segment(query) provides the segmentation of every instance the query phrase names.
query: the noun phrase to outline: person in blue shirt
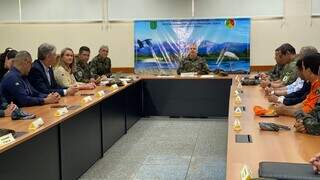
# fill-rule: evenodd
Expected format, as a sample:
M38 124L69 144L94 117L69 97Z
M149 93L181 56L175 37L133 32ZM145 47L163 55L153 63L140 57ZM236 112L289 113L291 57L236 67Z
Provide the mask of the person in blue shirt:
M293 92L287 95L283 96L269 95L267 97L269 101L270 102L277 103L281 103L287 106L289 106L297 104L302 102L306 97L309 93L311 88L311 83L304 78L302 72L302 61L303 60L299 59L296 64L298 71L298 75L303 81L304 79L303 87L299 90L295 92Z
M1 91L4 98L9 102L13 102L19 107L39 105L45 104L58 103L60 98L59 94L57 93L43 94L33 88L29 82L27 76L31 68L32 62L31 55L26 51L19 51L13 61L13 66L11 70L3 77L1 84Z
M73 95L79 90L76 86L72 86L68 88L64 88L58 85L54 77L54 73L52 67L55 64L56 60L56 50L55 46L52 45L47 43L42 43L38 48L38 59L33 62L32 67L28 76L28 79L32 86L38 91L42 93L47 94L57 92L60 96Z

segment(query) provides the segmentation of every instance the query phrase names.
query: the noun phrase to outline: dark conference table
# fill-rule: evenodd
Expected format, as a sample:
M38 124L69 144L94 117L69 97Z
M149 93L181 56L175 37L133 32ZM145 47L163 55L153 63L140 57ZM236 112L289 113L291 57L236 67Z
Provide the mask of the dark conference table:
M81 94L93 94L93 101L86 104L75 110L71 110L65 115L58 117L54 115L57 109L50 107L53 105L48 105L23 108L25 111L33 113L44 120L45 124L36 131L28 132L28 127L32 120L26 120L13 121L8 117L0 119L0 128L8 128L22 133L17 133L16 141L10 144L0 147L0 175L1 179L27 179L38 180L60 179L64 180L77 179L91 167L122 135L142 117L151 116L157 116L212 117L228 117L230 90L232 83L232 77L220 78L202 78L198 77L192 78L147 76L136 79L133 83L114 89L104 86L99 86L95 90L78 92L75 96L63 97L58 104L75 105L79 104L83 97ZM101 90L105 90L107 92L105 96L97 98L96 93Z

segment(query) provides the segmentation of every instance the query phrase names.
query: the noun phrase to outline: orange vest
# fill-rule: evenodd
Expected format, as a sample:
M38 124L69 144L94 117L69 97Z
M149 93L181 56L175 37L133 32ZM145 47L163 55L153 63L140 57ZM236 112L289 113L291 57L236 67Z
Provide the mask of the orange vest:
M316 80L316 81L312 83L311 87L310 92L307 96L305 100L303 102L303 110L305 113L309 113L310 112L314 109L319 97L320 97L320 81L318 80Z

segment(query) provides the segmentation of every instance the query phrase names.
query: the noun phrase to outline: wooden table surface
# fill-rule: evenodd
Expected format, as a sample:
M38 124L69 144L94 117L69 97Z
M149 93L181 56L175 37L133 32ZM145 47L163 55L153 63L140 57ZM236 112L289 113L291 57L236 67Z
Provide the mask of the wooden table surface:
M236 133L233 129L234 115L234 107L233 103L234 99L233 93L236 88L236 83L233 83L230 97L228 125L227 169L227 180L233 180L240 179L240 172L243 165L247 165L252 171L254 177L258 177L259 162L264 161L289 162L302 163L307 163L315 154L320 152L320 137L295 132L293 126L295 122L295 118L282 116L275 118L263 118L255 116L252 108L257 105L267 108L269 104L264 96L262 89L258 86L243 86L242 103L246 106L246 110L240 119L241 127L242 131ZM258 124L260 122L272 122L284 125L287 125L291 127L291 131L280 130L279 132L261 131ZM252 137L252 143L235 143L235 134L250 134Z

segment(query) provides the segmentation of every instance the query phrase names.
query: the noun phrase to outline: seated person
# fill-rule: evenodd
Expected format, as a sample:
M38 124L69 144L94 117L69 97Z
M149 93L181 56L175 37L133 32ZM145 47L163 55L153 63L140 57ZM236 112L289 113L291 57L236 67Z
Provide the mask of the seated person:
M7 48L6 48L4 52L0 54L0 79L2 79L2 78L7 71L6 71L4 66L5 62L5 58L6 58L8 52L12 50L13 49L9 47Z
M296 62L295 58L294 58L296 54L295 49L294 47L287 43L280 46L280 47L276 49L276 55L277 63L281 65L285 65L280 75L280 79L279 80L273 81L267 78L268 79L263 79L261 82L261 87L265 88L266 87L270 86L276 88L282 87L291 84L295 81L297 77L296 71Z
M7 101L12 102L16 104L20 107L47 104L54 103L58 103L60 98L59 94L55 93L48 94L44 94L39 92L32 87L27 78L29 72L31 68L32 62L31 55L26 51L20 51L16 56L13 62L13 67L6 75L3 79L1 85L1 90L2 94Z
M319 80L320 76L318 75L320 63L320 53L315 53L317 54L308 55L303 57L302 60L302 69L303 77L308 81L311 83L311 87L310 91L305 100L301 103L297 104L293 106L285 106L278 103L275 106L276 111L279 115L283 115L294 116L295 111L303 110L303 112L308 113L312 111L315 107L316 103L318 100L320 96L320 84Z
M319 100L315 108L309 113L305 113L302 111L298 111L295 113L296 121L295 125L293 126L295 127L297 132L310 134L315 135L320 135L320 103Z
M0 71L1 76L0 78L2 78L12 66L12 59L16 57L17 51L11 48L10 48L8 49L2 54L1 55L0 59L1 59L0 67L1 65L0 69L1 73Z
M12 112L17 108L17 106L11 102L9 105L6 100L4 99L6 98L0 97L1 104L0 105L0 117L6 117L11 116Z
M16 50L12 50L10 51L9 51L5 59L5 62L4 67L6 70L10 70L12 68L13 64L13 60L17 54L18 52Z
M315 156L316 157L311 158L310 162L313 166L313 169L315 173L320 174L320 153Z
M210 71L206 62L203 58L199 57L197 53L198 53L196 44L192 44L189 48L189 52L188 56L181 61L179 66L177 70L177 74L185 73L190 72L195 72L199 74L209 74L210 72Z
M278 56L279 52L278 50L275 50L275 59L277 64L271 69L273 70L271 70L264 74L265 73L260 74L262 75L263 79L270 79L271 81L275 81L280 79L280 76L282 73L284 66L283 64L279 64L278 60L279 60Z
M291 84L284 87L276 88L266 88L266 94L268 94L272 92L274 92L275 95L280 96L284 96L291 93L295 92L299 90L303 87L304 81L304 80L299 77L299 74L298 77L295 82L294 82ZM302 57L307 55L316 53L318 52L316 48L312 46L305 46L307 47L302 47L298 55L295 57L297 61L302 58ZM298 71L297 74L299 71L298 69Z
M38 59L34 61L28 77L29 81L34 88L38 91L45 94L56 92L60 94L60 96L73 95L79 90L76 87L64 88L58 85L54 77L54 73L52 68L53 66L56 62L56 49L53 45L45 43L42 43L38 48Z
M64 48L61 52L60 56L60 60L54 68L54 75L55 79L60 86L68 88L72 86L75 86L81 90L90 90L95 88L95 84L91 83L84 84L82 83L77 83L77 82L73 74L76 68L75 65L74 54L71 48Z
M79 82L88 83L90 82L99 84L99 79L98 81L93 77L95 76L91 75L90 68L88 62L90 55L90 50L88 47L84 46L82 46L81 48L80 46L78 57L74 58L76 59L76 70L74 73L75 79Z
M299 90L295 92L293 92L285 96L281 96L279 97L273 94L267 94L268 101L270 102L277 103L281 103L287 106L294 105L302 102L306 97L309 94L311 86L310 82L306 81L303 81L303 87ZM302 61L300 58L297 62L297 69L298 69L297 73L300 79L304 80L304 78L302 72Z
M96 78L98 78L100 75L102 79L106 79L106 78L111 76L111 60L108 56L109 50L108 46L104 45L102 45L99 50L99 54L93 58L89 65L91 74L92 75Z

